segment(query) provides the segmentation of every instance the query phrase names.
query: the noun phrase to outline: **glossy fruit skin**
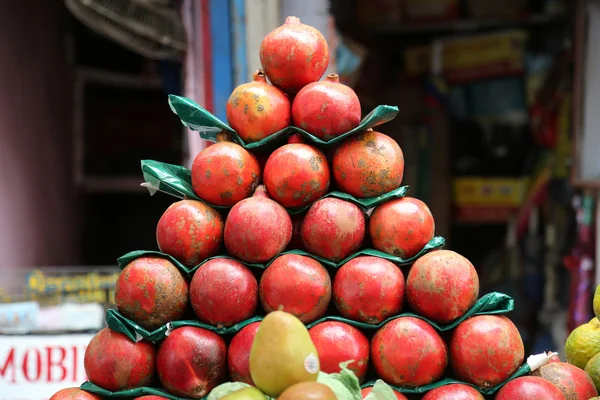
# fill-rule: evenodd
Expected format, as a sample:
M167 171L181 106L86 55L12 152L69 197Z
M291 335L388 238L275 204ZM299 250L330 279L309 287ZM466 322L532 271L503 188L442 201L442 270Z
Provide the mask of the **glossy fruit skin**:
M292 143L283 146L274 151L269 158L264 169L264 183L271 198L286 208L296 208L303 207L315 201L327 193L330 183L330 169L325 155L319 150L312 146L302 143Z
M378 257L368 256L360 256L352 259L340 267L335 275L333 287L334 303L341 315L352 320L373 324L377 324L392 316L399 314L402 309L404 302L405 285L403 273L396 265L389 261Z
M496 400L565 400L565 396L554 384L539 377L531 376L523 376L510 381L502 387L495 397Z
M332 164L334 179L339 189L358 198L366 198L379 196L399 188L403 179L404 167L404 155L398 143L390 137L379 132L370 130L352 136L346 139L335 149Z
M143 341L135 343L126 336L120 333L114 332L108 328L104 328L95 335L89 343L84 356L84 367L89 381L107 390L114 391L126 390L149 385L153 380L156 355L155 347L149 342Z
M240 201L230 211L226 220L224 231L224 243L229 253L236 258L249 263L260 263L268 261L283 251L291 240L292 230L292 224L290 216L282 206L270 199L266 193L266 189L262 185L257 188L253 197Z
M328 141L345 133L357 127L361 119L361 109L360 102L355 92L349 87L339 82L339 75L330 73L325 80L311 83L303 87L295 96L292 105L292 119L294 126L299 127L324 141Z
M316 320L324 315L331 300L332 292L330 276L326 269L317 261L310 257L293 254L286 254L278 257L269 265L262 275L259 286L259 297L264 310L268 313L277 310L284 311L293 315L306 324Z
M485 400L482 394L469 385L457 384L451 384L449 385L441 386L426 393L422 400Z
M387 383L397 386L410 387L420 387L439 380L443 375L448 363L448 350L443 340L433 327L423 320L412 317L399 317L389 322L376 332L372 339L371 346L371 360L377 375Z
M279 400L297 400L301 399L320 400L336 400L337 398L335 394L331 388L323 383L313 382L301 382L293 385L284 391L281 395L276 398Z
M416 313L436 322L446 324L464 315L476 303L479 293L479 280L477 272L469 260L459 254L449 250L439 250L424 255L416 260L411 268L406 281L406 297L410 306Z
M585 400L599 395L590 376L583 370L573 365L562 362L555 362L547 364L532 372L532 375L540 377L554 384L564 395L566 400Z
M358 250L363 242L365 234L365 216L362 210L354 204L337 198L330 197L319 200L312 205L305 216L301 233L304 246L309 253L314 254L335 262L339 262Z
M480 315L468 319L457 326L452 334L450 342L450 362L458 379L485 388L492 387L502 382L512 375L522 365L524 358L524 346L519 332L514 324L506 316L486 315Z
M321 371L325 373L339 373L341 370L338 364L351 360L355 361L347 366L356 375L360 382L363 382L369 365L370 347L369 341L364 334L354 327L346 323L334 321L326 321L313 326L309 331L310 336L317 350L319 357Z
M115 302L120 313L148 330L153 330L171 321L179 319L184 313L188 304L189 286L179 270L169 260L156 257L141 257L127 264L118 277L115 288Z
M227 348L224 340L216 333L198 327L186 326L172 331L161 344L158 351L156 364L158 376L162 385L168 392L180 397L186 397L196 399L200 399L205 396L216 386L226 380L227 374Z
M320 79L324 74L329 64L329 51L327 43L322 34L315 28L301 23L297 17L287 17L285 23L265 36L261 43L260 52L260 58L261 64L271 82L276 86L288 93L296 93L305 86Z
M241 146L229 140L229 134L220 132L217 136L217 143L208 146L195 157L191 170L191 179L194 192L201 199L213 205L230 207L253 194L261 178L261 169L257 158Z
M190 284L190 302L196 315L200 321L218 327L228 327L254 316L258 303L258 282L250 270L240 262L229 258L213 258L202 265L195 273Z
M373 387L369 387L361 389L361 393L363 400L373 389ZM395 390L393 390L393 391L395 395L398 400L408 400L408 398L406 396L399 392Z
M418 199L409 196L389 201L375 208L372 213L369 222L369 231L374 248L391 255L406 259L416 256L433 237L435 232L435 224L433 216L425 203Z
M226 117L229 124L238 135L242 139L247 143L257 142L291 125L291 104L285 93L276 87L267 83L263 70L259 70L254 73L254 81L236 87L230 96L226 106Z
M186 266L191 267L218 253L222 245L223 233L223 221L221 215L211 207L199 201L191 200L181 200L168 207L161 217L157 225L156 234L157 243L161 251L172 256Z
M243 382L254 386L249 367L249 358L251 347L261 322L254 322L241 329L232 339L229 345L227 358L229 375L232 381Z
M304 221L305 213L299 213L290 215L292 223L292 227L293 227L291 239L285 250L291 250L295 249L304 250L304 246L302 240L301 232L303 221Z
M82 390L77 387L73 387L71 388L66 388L59 391L52 395L49 400L101 400L101 397L95 394L87 392Z

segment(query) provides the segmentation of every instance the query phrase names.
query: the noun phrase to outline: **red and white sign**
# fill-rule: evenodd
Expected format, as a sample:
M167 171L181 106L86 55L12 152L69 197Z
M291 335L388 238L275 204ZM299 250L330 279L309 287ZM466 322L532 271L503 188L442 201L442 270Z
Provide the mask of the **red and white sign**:
M80 386L86 379L83 362L85 350L94 334L77 334L75 335L52 335L0 336L0 400L47 400L56 392L63 388Z

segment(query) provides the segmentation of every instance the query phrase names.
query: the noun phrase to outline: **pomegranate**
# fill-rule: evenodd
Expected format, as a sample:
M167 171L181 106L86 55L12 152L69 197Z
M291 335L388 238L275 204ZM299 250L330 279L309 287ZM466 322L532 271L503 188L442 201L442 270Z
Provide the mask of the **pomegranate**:
M188 267L192 267L217 253L221 247L223 232L223 221L219 213L209 206L199 201L189 200L183 200L174 203L164 212L158 223L156 231L157 242L161 251L170 255Z
M295 250L293 249L303 250L304 246L302 242L301 232L303 221L304 221L305 213L291 214L292 228L293 226L291 239L286 249L287 250Z
M371 215L369 223L369 230L374 248L384 252L404 259L408 259L417 255L430 240L434 237L435 227L434 219L427 205L419 199L408 197L403 197L385 203L375 208Z
M49 400L101 400L101 397L95 394L90 393L82 390L77 387L73 387L71 388L66 388L59 391L52 395Z
M156 364L158 376L162 385L169 393L181 397L187 397L195 399L200 399L205 396L217 385L224 382L227 376L226 357L227 348L224 340L217 334L208 330L196 327L186 326L172 331L161 344L158 350Z
M118 391L131 389L149 385L153 378L156 354L154 347L150 342L142 341L136 343L131 341L127 336L113 331L108 328L104 328L93 337L87 347L84 357L84 368L89 381L102 388L111 391Z
M258 304L258 283L251 271L245 266L236 260L225 258L214 258L202 265L195 273L190 284L190 301L196 315L200 321L219 327L228 327L252 317Z
M469 383L486 388L492 387L502 382L511 376L522 364L524 357L524 346L519 332L514 324L506 316L486 315L480 315L468 319L457 326L452 334L450 342L450 361L457 378Z
M539 377L531 376L523 376L510 381L500 389L495 398L497 400L565 400L565 395L555 385L548 381Z
M389 384L406 387L420 387L434 382L440 379L443 375L448 363L448 350L443 340L433 327L423 320L413 317L399 317L389 322L376 332L372 339L371 346L371 359L377 375Z
M339 74L330 74L322 81L310 83L302 88L295 97L292 104L292 120L294 125L301 128L324 141L328 141L357 127L361 119L361 111L360 102L355 92L349 87L339 82Z
M236 132L241 139L247 143L257 142L282 130L291 125L291 106L290 101L286 94L276 87L268 83L263 70L258 70L254 73L253 81L236 87L229 98L226 107L226 116L229 124Z
M428 392L421 400L485 400L482 394L471 386L462 384L451 384L436 388Z
M261 169L257 158L241 146L231 141L229 133L221 132L217 137L217 142L201 151L195 158L191 170L191 178L193 189L197 196L208 203L219 206L231 207L240 201L252 195L261 178Z
M270 197L286 208L296 208L305 206L317 200L327 192L330 182L330 172L326 157L321 151L307 144L302 143L300 134L291 136L290 143L279 148L272 153L267 162L264 171L264 183Z
M346 323L334 321L325 321L316 325L309 330L310 337L317 350L319 357L321 371L325 373L339 373L341 370L339 364L350 360L355 360L347 366L356 376L361 383L364 379L369 365L370 344L368 338L356 328Z
M380 323L386 319L399 313L402 309L404 301L405 282L402 271L391 262L378 257L366 256L359 256L349 261L342 266L335 275L333 288L334 304L342 316L354 320L372 324Z
M179 319L184 313L188 304L188 284L179 271L170 261L156 257L141 257L127 264L118 277L115 287L115 302L120 313L148 330L153 330L171 321Z
M362 398L364 399L373 389L373 387L366 387L368 388L363 388L361 391ZM393 390L393 391L395 395L398 400L408 400L408 398L406 396L399 392L395 390Z
M313 254L335 262L339 262L358 250L363 242L365 234L365 216L363 211L353 203L336 198L331 197L319 200L312 205L305 216L301 233L304 246L307 251Z
M418 314L438 323L448 323L464 315L476 302L479 292L479 281L477 273L472 264L464 257L450 250L440 250L426 254L415 261L410 270L406 282L406 297L411 308Z
M251 263L266 262L284 250L290 241L292 233L292 225L290 216L284 208L268 197L265 187L261 185L256 190L253 197L240 201L230 211L226 220L224 231L224 243L229 253L240 260Z
M289 15L283 25L275 29L265 36L261 43L260 52L260 61L270 81L276 86L289 93L295 93L308 84L319 80L327 69L329 61L329 51L327 43L321 32L311 26L302 24L298 18Z
M562 362L561 361L559 357L558 354L554 353L556 354L551 355L549 360L548 363L558 362ZM547 355L549 355L553 352L546 352Z
M277 310L285 311L295 316L306 324L314 321L324 315L331 300L331 280L328 272L319 262L309 257L295 254L285 254L275 259L264 272L260 281L259 292L260 300L264 310L268 313Z
M566 400L585 400L599 395L590 376L583 370L573 365L562 362L553 362L543 366L531 374L538 376L554 384L564 395Z
M250 372L249 365L249 355L254 338L260 325L260 322L254 322L241 329L232 339L229 345L228 352L228 367L229 375L233 381L243 382L252 385L254 385Z

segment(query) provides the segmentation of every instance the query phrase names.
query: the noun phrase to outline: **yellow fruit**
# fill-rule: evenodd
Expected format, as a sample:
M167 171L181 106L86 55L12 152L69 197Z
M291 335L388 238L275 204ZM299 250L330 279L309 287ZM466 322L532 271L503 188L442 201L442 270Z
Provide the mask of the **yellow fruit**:
M266 397L261 391L254 387L245 387L247 388L240 389L225 396L220 398L220 400L266 400Z
M600 353L598 353L589 360L585 367L585 370L592 379L597 390L600 390Z
M593 317L588 323L596 327L600 327L600 321L597 317Z
M565 346L565 351L567 362L580 368L584 369L589 360L595 355L600 352L600 322L594 322L590 321L590 323L584 324L573 330L567 339Z
M595 292L593 300L593 309L595 314L597 318L600 318L600 285L598 285Z
M321 383L313 382L302 382L293 385L287 389L279 396L277 400L336 400L336 395L329 387Z
M291 386L297 383L317 380L320 367L317 350L311 340L307 329L299 319L288 313L281 311L275 311L268 314L261 323L252 345L249 357L249 364L251 376L256 386L263 392L272 397L277 397Z

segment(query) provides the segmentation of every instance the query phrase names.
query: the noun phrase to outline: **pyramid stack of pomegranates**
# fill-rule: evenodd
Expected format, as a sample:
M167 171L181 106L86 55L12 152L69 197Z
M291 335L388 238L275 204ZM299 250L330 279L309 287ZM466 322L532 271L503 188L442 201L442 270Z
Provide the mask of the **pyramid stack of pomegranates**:
M260 51L261 68L252 81L235 88L227 103L225 123L189 99L170 95L169 104L185 125L199 132L202 137L216 142L197 154L191 170L150 160L141 162L148 189L180 197L162 215L155 230L159 250L135 251L118 259L122 269L114 294L118 310L107 311L107 327L93 338L84 357L88 381L81 388L102 396L132 398L155 392L166 398L204 398L221 382L238 381L253 385L248 359L253 340L263 316L278 309L294 315L308 327L323 374L339 372L344 361L360 381L365 397L376 379L382 379L396 391L397 398L450 399L484 399L483 395L494 395L507 381L530 372L533 366L524 362L524 346L518 330L504 314L513 309L512 298L497 292L480 297L477 271L464 256L442 248L444 239L435 235L434 217L424 202L407 196L408 186L403 186L404 156L397 142L385 134L385 124L399 111L394 106L379 106L367 114L353 90L339 81L337 74L324 75L329 61L328 45L320 32L292 17L264 38Z

